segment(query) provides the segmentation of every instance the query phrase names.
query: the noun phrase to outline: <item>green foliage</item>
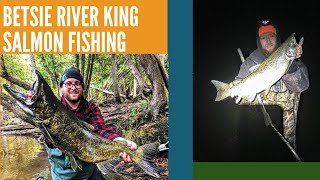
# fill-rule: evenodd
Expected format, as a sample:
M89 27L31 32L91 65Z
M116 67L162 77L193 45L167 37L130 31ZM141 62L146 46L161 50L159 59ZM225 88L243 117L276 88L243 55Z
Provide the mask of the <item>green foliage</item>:
M57 93L59 88L56 83L58 83L64 70L72 66L75 66L75 56L72 54L35 54L34 56L36 63L37 68L47 81L53 92ZM112 71L112 67L111 54L99 54L96 58L94 63L91 81L91 85L104 90L113 91L111 71ZM27 59L30 56L25 54L23 59L22 57L23 55L4 55L5 64L7 72L13 77L18 79L31 85L33 82L31 73L27 63ZM133 92L133 83L134 77L131 72L124 59L123 55L118 54L117 56L116 54L117 64L118 86L121 94L126 94L126 92ZM103 102L109 95L105 96L101 91L95 90L91 88L90 92L95 99L99 102ZM143 69L138 66L139 69L142 74L145 80L149 85L148 79ZM19 91L26 91L21 88L17 86L13 85L13 87ZM132 62L136 65L136 61L133 55L131 55ZM86 55L86 61L85 59L86 66L88 61L88 55ZM167 69L169 64L166 60L166 67ZM3 80L3 83L10 83L4 80ZM55 72L56 77L52 76ZM132 115L135 115L133 110ZM145 106L147 107L147 101ZM140 111L141 109L136 110ZM165 57L167 58L167 54Z
M31 85L32 83L32 74L30 73L28 65L24 55L3 55L6 69L7 73L11 76L15 78L17 78L24 82L25 82ZM24 89L23 89L18 86L11 84L13 87L14 88L18 90L24 91ZM4 79L3 78L3 83L11 83Z
M123 138L125 138L127 133L127 130L122 129L121 132Z
M126 133L122 136L126 139L129 139L134 141L137 142L141 142L141 144L146 144L144 143L156 141L160 139L164 139L163 136L166 136L164 131L161 130L161 127L164 127L164 124L159 121L154 121L156 122L147 123L137 127L134 127L126 131Z
M142 100L141 103L141 109L144 110L148 109L150 104L151 103L147 100Z
M130 111L130 117L134 118L137 117L137 116L139 113L137 108L132 108Z
M134 106L129 107L130 115L130 117L135 118L142 112L148 109L149 107L149 103L151 103L147 100L142 100Z
M52 88L53 92L57 92L59 87L55 84L57 80L58 83L59 82L61 75L65 69L66 69L74 65L74 60L72 55L68 54L64 55L56 54L39 54L35 56L37 68L47 81L50 87ZM49 73L56 73L57 76L56 79Z
M105 85L108 84L112 84L111 72L112 64L111 59L110 61L111 55L107 54L108 55L98 55L98 56L95 63L94 63L92 76L91 83L92 86L102 89L105 89ZM99 91L95 90L91 90L93 93L94 97L95 97L98 99L104 99L103 95L104 94Z
M123 87L124 92L125 91L130 87L134 85L132 83L134 78L130 71L129 67L127 65L124 60L124 57L122 55L118 55L117 60L118 67L119 87Z

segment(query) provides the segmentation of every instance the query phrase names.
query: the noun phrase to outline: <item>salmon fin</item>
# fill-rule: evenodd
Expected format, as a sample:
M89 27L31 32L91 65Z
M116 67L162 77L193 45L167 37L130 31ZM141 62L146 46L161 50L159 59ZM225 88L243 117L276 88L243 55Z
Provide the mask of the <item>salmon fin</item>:
M43 135L54 145L56 146L54 141L52 137L46 127L45 124L42 123L41 126L42 126L41 130L43 131Z
M117 158L112 158L112 159L96 163L95 163L97 167L103 175L105 175L110 172L118 172L115 170L116 166L123 160L119 157L115 157Z
M255 65L249 68L249 72L251 73L255 71L259 66L261 64L256 64L258 65Z
M239 104L240 100L241 102L242 97L238 96L236 99L235 103L238 104Z
M73 155L69 154L71 164L71 168L75 171L78 167L82 172L83 169L81 161L76 159L75 158Z
M252 102L253 102L256 96L256 94L250 94L248 95L242 97L251 103Z
M250 95L248 99L249 99L250 102L253 102L256 97L256 94L252 95Z
M214 80L210 81L213 83L217 90L217 95L215 99L215 101L220 101L226 98L231 95L231 90L229 84L222 82Z
M263 93L263 96L267 96L269 93L270 92L271 86L267 88L266 88Z

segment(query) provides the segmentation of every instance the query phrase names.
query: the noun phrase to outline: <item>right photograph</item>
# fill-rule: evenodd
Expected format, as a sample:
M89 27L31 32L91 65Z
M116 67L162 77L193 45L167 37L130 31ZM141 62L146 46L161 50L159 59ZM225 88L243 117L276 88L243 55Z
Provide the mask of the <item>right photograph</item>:
M248 7L234 5L232 9L226 5L217 6L214 11L204 2L195 2L194 20L193 95L193 162L318 162L320 158L320 146L317 140L320 135L320 123L317 117L318 112L316 105L320 101L319 86L316 78L320 73L316 64L318 60L319 38L317 34L320 22L311 20L316 16L311 6L301 6L297 4L291 4L286 8L291 9L298 6L300 11L289 13L276 5L272 6L258 6L252 9Z

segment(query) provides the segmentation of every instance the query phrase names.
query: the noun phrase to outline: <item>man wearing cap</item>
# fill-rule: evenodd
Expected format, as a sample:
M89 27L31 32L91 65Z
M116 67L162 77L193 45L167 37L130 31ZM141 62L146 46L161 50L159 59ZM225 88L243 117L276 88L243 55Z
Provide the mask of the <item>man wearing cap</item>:
M304 64L300 59L302 52L302 47L298 46L298 51L297 55L288 70L286 74L277 82L273 85L269 93L266 95L262 93L261 94L264 104L269 105L278 105L282 107L283 111L283 134L286 139L295 150L296 148L296 132L297 114L301 92L307 90L309 86L309 80L307 67ZM258 27L257 32L257 36L256 40L258 48L251 53L242 64L240 68L239 72L235 79L237 79L230 84L230 86L234 85L238 81L246 77L251 73L250 70L251 67L259 64L272 54L281 44L280 34L279 36L278 28L268 20L264 20ZM259 104L256 97L254 102L250 103L243 100L238 104Z
M92 125L94 129L92 130L96 133L101 136L115 141L119 140L126 141L129 148L133 150L137 148L137 144L133 142L120 137L114 129L106 126L102 117L101 112L97 106L93 103L86 100L83 96L84 83L82 75L80 73L79 69L72 67L63 72L60 82L60 89L62 94L61 101L63 105L64 105L78 117L82 120ZM72 170L70 164L70 157L57 148L51 143L45 138L45 147L47 151L48 155L49 162L51 166L51 170L52 178L61 180L72 179L103 179L100 172L97 169L95 165L90 163L82 162L83 170L82 172L78 167L75 171ZM131 157L124 152L119 154L125 162L131 162Z

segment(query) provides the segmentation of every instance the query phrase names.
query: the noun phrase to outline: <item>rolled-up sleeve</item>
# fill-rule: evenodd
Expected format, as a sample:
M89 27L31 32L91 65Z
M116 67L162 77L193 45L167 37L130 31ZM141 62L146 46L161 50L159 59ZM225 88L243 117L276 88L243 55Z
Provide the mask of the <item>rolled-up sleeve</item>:
M97 134L101 136L110 139L108 140L113 140L114 138L119 137L118 133L117 132L114 128L108 127L106 125L102 117L100 109L94 104L92 103L89 104L90 108L89 108L92 114L91 115L91 120L90 124L94 127L94 130L93 131Z

